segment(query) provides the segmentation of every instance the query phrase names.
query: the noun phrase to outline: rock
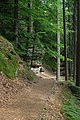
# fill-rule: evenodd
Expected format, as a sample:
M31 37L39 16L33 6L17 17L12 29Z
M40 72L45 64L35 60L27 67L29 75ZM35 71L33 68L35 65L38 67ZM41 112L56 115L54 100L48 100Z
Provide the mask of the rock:
M44 72L45 71L43 67L41 67L40 70L40 72Z

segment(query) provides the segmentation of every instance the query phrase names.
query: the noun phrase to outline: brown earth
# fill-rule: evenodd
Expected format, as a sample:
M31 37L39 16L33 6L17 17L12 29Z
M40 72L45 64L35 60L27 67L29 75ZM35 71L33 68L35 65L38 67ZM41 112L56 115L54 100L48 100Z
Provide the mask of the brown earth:
M59 106L58 100L57 102L56 99L58 95L61 91L63 88L63 86L59 87L61 86L56 87L56 83L54 82L55 76L51 73L49 71L45 70L45 72L41 74L40 74L35 78L34 82L28 82L28 80L26 79L20 80L19 78L13 81L6 79L2 76L0 74L0 120L64 120L62 114L61 116L60 109L56 106ZM57 119L55 118L56 114L58 114ZM55 93L54 95L53 91L55 87ZM47 111L47 113L45 112L43 111ZM49 113L50 111L50 115Z

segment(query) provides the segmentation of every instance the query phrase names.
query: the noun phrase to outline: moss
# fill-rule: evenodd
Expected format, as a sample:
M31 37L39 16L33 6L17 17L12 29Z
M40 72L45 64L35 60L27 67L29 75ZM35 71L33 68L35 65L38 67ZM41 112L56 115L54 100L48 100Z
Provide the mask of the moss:
M0 71L6 75L8 77L12 79L14 79L16 75L18 68L18 60L16 59L18 59L17 56L17 55L14 49L12 44L6 39L4 37L0 36Z

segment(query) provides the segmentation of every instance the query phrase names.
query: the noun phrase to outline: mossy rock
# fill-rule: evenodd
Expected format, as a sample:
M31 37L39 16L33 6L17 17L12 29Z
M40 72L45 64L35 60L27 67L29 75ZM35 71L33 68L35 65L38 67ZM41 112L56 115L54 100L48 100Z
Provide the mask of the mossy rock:
M18 70L18 60L17 55L12 44L5 38L1 36L0 37L0 72L1 72L7 76L8 77L12 79L14 79Z

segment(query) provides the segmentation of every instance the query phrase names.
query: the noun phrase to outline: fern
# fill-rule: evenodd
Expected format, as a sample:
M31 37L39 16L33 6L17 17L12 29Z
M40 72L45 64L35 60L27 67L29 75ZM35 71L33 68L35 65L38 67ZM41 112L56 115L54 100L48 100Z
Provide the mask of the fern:
M72 99L71 99L64 104L63 107L63 114L66 118L68 120L80 120L80 108L76 105L75 100L73 97Z

